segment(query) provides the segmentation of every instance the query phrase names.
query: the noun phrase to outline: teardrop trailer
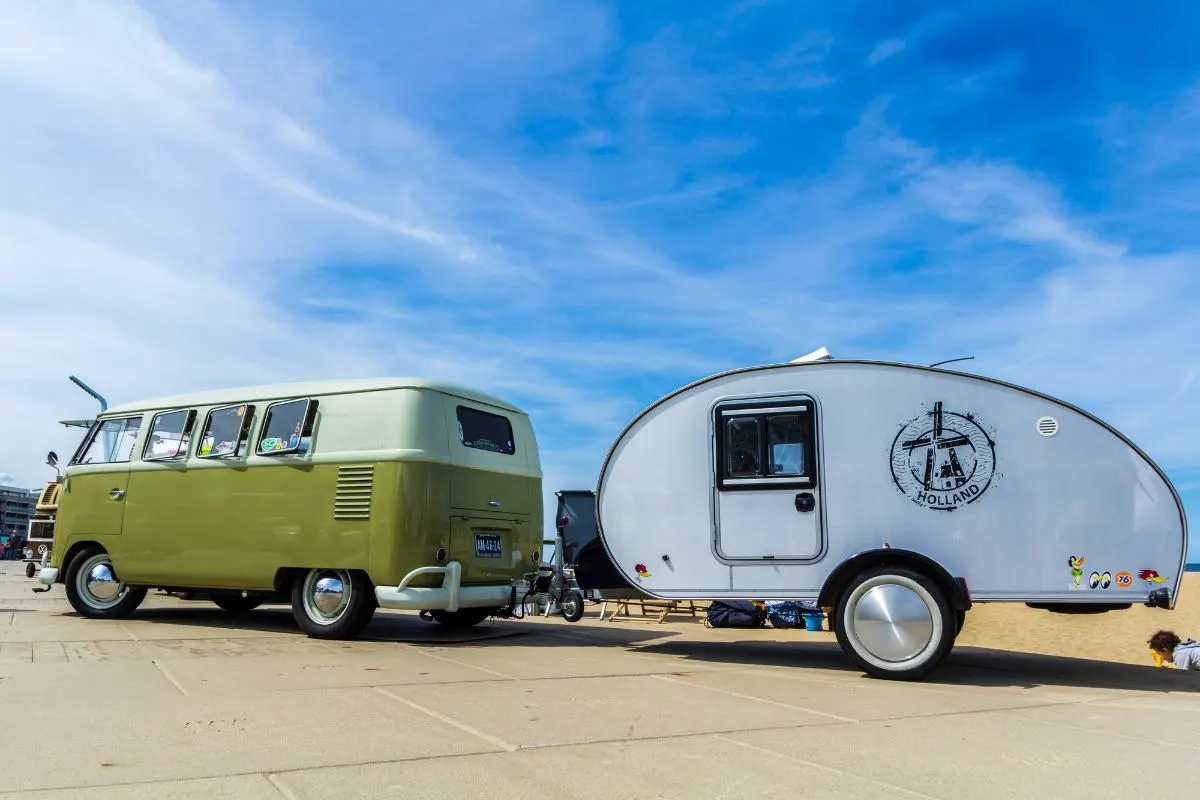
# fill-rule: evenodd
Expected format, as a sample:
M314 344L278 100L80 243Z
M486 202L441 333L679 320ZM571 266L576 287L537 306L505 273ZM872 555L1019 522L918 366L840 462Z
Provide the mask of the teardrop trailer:
M946 658L974 602L1014 602L1061 613L1092 613L1128 608L1135 602L1164 609L1175 608L1186 558L1187 528L1181 500L1163 471L1124 435L1084 410L1024 387L952 370L874 361L826 359L732 370L694 382L650 405L620 434L603 463L596 493L597 526L606 554L619 574L637 589L658 599L795 599L830 608L839 645L856 665L874 678L915 679L927 674Z

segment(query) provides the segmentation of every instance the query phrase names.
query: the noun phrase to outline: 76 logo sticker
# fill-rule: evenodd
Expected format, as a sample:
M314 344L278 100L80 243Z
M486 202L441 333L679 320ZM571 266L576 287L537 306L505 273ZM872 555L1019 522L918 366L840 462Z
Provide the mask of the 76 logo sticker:
M1123 571L1117 573L1114 577L1114 581L1117 587L1121 589L1127 589L1132 587L1133 581L1133 576L1128 572Z

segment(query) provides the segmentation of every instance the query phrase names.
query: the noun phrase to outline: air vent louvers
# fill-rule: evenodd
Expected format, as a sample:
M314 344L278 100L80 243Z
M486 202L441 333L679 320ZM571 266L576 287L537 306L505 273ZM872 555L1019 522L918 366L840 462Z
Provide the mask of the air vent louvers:
M1037 430L1042 436L1049 437L1053 436L1058 432L1059 428L1058 422L1054 418L1046 416L1039 419L1037 423Z
M334 508L334 520L369 520L372 495L374 466L341 466L338 471Z

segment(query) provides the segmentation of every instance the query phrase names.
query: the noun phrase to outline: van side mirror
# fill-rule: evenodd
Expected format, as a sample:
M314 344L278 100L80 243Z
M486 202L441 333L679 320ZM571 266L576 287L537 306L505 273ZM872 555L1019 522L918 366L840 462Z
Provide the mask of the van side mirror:
M56 468L58 461L58 456L54 451L50 451L47 455L46 460L46 464L52 468Z

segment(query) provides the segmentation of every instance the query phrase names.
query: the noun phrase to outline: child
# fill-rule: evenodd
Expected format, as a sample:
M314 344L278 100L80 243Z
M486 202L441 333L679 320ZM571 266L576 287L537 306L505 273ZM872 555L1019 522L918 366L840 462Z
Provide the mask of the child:
M1176 634L1170 631L1160 630L1151 637L1148 643L1153 657L1157 666L1166 666L1172 668L1191 671L1200 671L1200 643L1191 638L1182 641Z

